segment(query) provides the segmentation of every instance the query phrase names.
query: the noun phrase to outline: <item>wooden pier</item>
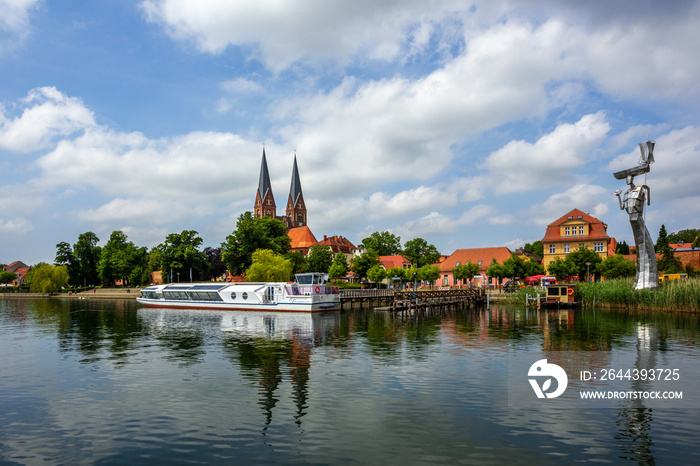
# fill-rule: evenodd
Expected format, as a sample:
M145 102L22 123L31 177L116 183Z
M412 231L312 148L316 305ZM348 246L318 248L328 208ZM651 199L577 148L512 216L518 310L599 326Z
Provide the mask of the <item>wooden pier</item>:
M485 303L487 299L485 291L478 289L456 289L452 290L430 290L408 291L374 290L353 290L340 292L340 301L341 309L347 304L351 307L357 303L362 307L366 304L371 306L378 310L388 311L400 313L412 313L417 311L436 310L450 308L458 308L473 304L480 304Z
M394 290L369 289L365 289L363 290L340 290L340 305L341 309L348 304L351 308L358 303L360 308L361 308L367 305L374 307L390 304L394 298Z

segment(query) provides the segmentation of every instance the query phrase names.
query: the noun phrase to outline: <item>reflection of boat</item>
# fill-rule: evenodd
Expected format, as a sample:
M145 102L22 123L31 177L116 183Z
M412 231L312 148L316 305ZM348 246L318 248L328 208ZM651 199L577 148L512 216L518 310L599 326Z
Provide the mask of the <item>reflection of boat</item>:
M312 337L326 334L333 331L339 324L339 314L334 312L308 314L310 313L286 312L240 311L234 311L223 314L220 326L222 331L253 337L284 338L290 338L295 336L306 337Z
M296 274L296 281L292 283L269 282L265 283L254 283L250 282L223 284L172 284L151 286L143 289L137 301L146 307L252 310L287 311L300 312L317 312L338 309L340 300L337 287L327 285L327 274L314 273Z

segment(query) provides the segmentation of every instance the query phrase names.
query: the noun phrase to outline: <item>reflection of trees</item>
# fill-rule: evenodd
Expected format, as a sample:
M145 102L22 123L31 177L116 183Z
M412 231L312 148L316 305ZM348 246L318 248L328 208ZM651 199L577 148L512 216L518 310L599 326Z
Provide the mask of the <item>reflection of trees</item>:
M41 329L54 329L58 335L59 352L78 351L87 361L96 359L97 355L105 351L110 352L110 359L121 362L126 359L143 329L137 317L136 303L128 300L87 300L65 299L30 299L26 300L13 300L11 308L18 319L30 320Z

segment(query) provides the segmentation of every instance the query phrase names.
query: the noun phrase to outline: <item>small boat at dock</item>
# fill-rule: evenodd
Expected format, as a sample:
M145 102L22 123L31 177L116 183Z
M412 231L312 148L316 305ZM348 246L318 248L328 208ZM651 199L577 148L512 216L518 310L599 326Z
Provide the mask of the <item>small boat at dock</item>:
M339 309L340 303L338 288L327 284L328 275L319 273L302 273L295 276L296 280L290 283L278 282L207 283L171 284L150 286L141 290L142 296L136 300L145 307L195 309L242 310L286 312L320 312Z

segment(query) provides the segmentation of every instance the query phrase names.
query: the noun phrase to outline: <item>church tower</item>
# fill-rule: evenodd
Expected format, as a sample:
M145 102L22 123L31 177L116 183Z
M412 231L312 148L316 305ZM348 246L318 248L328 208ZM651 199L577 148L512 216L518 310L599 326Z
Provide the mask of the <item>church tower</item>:
M259 183L256 195L254 210L254 217L257 218L267 217L276 218L276 207L273 194L266 159L265 150L263 146L262 163L260 173Z
M307 211L303 197L297 163L296 155L295 153L294 159L292 176L289 196L286 209L286 219L287 227L290 228L305 226L307 225Z

